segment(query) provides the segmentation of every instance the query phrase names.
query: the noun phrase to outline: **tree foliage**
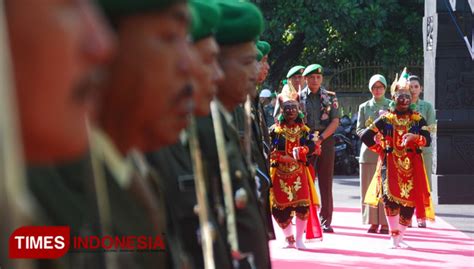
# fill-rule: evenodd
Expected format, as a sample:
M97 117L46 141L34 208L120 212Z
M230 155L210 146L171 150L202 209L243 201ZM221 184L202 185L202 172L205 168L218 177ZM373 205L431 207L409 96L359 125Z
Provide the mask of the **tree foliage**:
M270 74L267 80L274 90L290 67L297 64L307 65L313 63L320 63L327 71L344 63L376 61L381 62L385 66L393 66L398 68L410 62L421 61L423 56L422 19L424 11L424 1L420 0L252 0L260 7L266 20L266 29L261 39L270 42L272 46L272 50L269 56L271 69Z

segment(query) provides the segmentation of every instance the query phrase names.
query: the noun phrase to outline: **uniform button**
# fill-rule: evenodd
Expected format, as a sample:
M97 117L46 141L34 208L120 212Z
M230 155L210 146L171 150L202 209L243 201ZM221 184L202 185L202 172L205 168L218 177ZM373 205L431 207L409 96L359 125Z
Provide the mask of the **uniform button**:
M236 170L235 172L235 176L237 179L241 179L242 177L242 172L240 170Z
M238 209L242 209L246 207L247 206L248 198L247 193L244 188L240 188L236 191L234 199L236 208Z
M199 206L197 203L193 208L193 212L197 215L199 215L199 210L200 212L199 207Z

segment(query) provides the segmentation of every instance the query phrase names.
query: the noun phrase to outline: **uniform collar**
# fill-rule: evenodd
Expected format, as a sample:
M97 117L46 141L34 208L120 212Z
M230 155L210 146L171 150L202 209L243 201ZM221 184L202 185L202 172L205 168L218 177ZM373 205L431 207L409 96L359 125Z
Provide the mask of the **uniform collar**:
M372 97L371 102L374 105L380 105L378 106L384 105L388 103L388 99L384 97L380 100L377 102L374 97Z
M312 92L307 85L303 90L303 92L306 96L310 96L308 95L312 94ZM320 96L323 91L324 93L325 89L321 86L319 90L315 93L314 94L318 96Z
M232 124L233 120L233 116L232 115L218 99L215 99L217 106L219 110L223 115L225 119L228 124Z
M103 162L112 174L114 178L121 187L127 188L131 181L131 176L134 171L134 167L119 151L108 135L104 132L97 128L92 128L90 136L91 136L91 150L94 157L92 158L96 158L100 161Z

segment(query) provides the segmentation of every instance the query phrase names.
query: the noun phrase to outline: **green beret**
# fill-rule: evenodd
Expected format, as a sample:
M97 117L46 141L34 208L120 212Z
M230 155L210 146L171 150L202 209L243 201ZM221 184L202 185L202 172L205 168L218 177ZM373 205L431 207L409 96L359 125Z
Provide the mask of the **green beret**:
M264 56L262 52L257 48L257 61L260 62L263 58Z
M311 74L323 74L323 69L321 65L317 64L311 64L305 69L302 75L305 76L307 76Z
M217 2L222 16L217 29L216 38L219 44L226 45L237 44L256 40L261 33L263 32L264 26L263 16L258 7L252 3L248 2L239 2L236 0L222 0Z
M268 42L259 40L256 44L257 48L262 52L263 56L268 55L271 49L271 47L269 43Z
M297 65L297 66L292 67L288 72L286 77L289 78L293 76L298 73L301 74L302 74L305 67L301 65Z
M190 0L190 10L194 12L197 19L196 26L194 24L194 13L193 16L193 22L191 32L192 37L195 42L199 40L213 35L216 31L221 15L219 7L217 5L216 1L210 0Z
M98 4L103 10L106 15L113 21L113 20L123 16L133 15L139 13L154 11L161 11L166 9L176 4L181 3L186 3L188 0L98 0Z

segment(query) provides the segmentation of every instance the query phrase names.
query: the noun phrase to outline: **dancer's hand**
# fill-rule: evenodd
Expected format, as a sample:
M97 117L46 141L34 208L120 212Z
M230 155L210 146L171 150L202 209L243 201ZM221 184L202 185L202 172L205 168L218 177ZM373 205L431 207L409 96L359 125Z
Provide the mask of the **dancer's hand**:
M419 135L410 133L409 133L402 135L402 146L406 146L409 145L414 144L419 137Z

